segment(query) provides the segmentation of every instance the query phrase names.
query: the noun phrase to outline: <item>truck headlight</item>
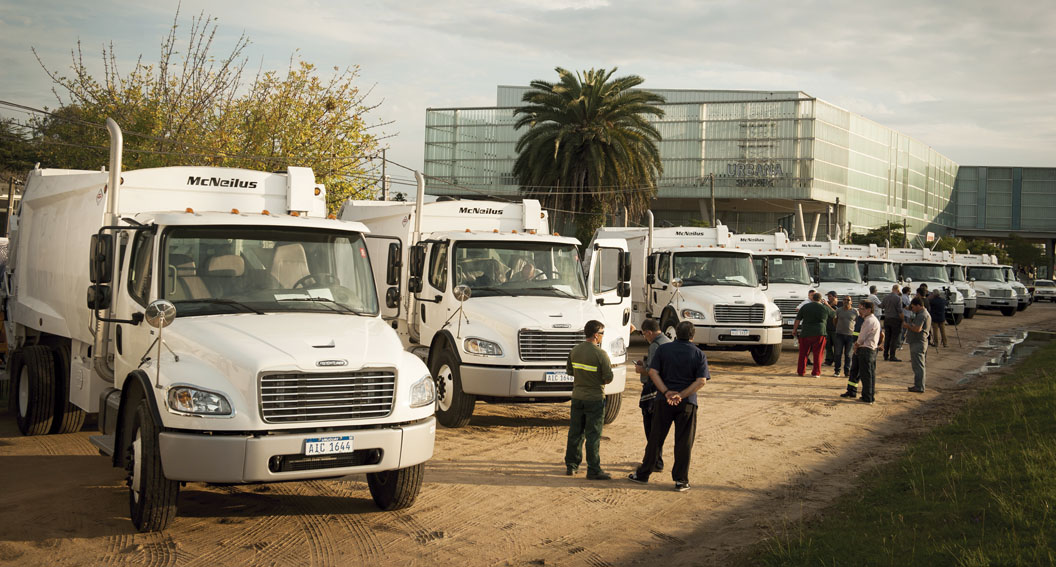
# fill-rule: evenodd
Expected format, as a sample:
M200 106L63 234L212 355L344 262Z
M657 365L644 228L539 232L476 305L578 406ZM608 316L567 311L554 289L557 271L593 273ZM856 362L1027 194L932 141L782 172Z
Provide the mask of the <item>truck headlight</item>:
M987 296L987 294L985 290L981 289L976 289L976 295L979 296L983 296L983 297Z
M614 356L621 356L626 355L627 350L626 347L626 343L622 337L612 341L609 345L609 349L610 353Z
M410 395L410 407L415 408L422 407L434 403L435 399L435 384L431 375L427 374L411 386Z
M779 322L781 322L782 318L782 314L780 310L780 308L775 308L771 313L771 317Z
M502 356L503 352L500 346L494 342L478 338L471 337L464 340L464 349L467 353L482 356Z
M211 415L215 416L228 415L232 413L231 405L224 395L187 386L175 386L169 389L167 397L169 408L178 412L197 415Z
M689 309L682 309L681 315L683 319L687 319L706 320L706 317L704 313L700 311Z

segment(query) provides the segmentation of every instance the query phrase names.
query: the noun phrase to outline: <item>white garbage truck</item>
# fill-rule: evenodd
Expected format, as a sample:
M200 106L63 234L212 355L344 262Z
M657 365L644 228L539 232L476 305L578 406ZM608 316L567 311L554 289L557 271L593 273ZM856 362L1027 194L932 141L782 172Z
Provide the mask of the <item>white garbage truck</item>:
M1014 316L1018 309L1018 303L1016 291L1006 279L1005 270L997 264L996 260L992 255L980 254L956 254L952 259L956 262L964 265L966 269L966 275L976 293L978 309L987 310L998 310L1005 316Z
M1029 288L1018 279L1015 273L1015 269L1009 265L1000 265L1007 281L1016 293L1017 303L1017 311L1024 311L1032 302L1032 298L1030 294Z
M893 285L901 283L897 273L897 265L891 260L881 256L880 249L876 244L863 245L847 244L839 244L839 255L857 259L859 271L863 282L869 287L876 286L876 296L882 301L887 294L891 292Z
M900 248L888 248L883 252L891 259L899 264L899 274L903 281L909 285L914 292L921 284L925 284L930 292L937 290L944 291L947 303L947 322L957 326L963 320L966 305L964 296L950 279L945 264L951 257L949 252L941 252L924 249Z
M792 332L799 305L807 298L808 293L816 291L817 285L811 275L804 255L791 251L790 243L786 233L780 231L772 234L736 234L730 236L731 244L736 248L751 250L753 254L753 262L758 280L763 281L765 274L767 283L763 292L782 312L782 338L793 339Z
M101 434L90 440L127 474L131 520L140 531L163 530L175 516L179 488L184 482L249 483L314 479L365 473L371 496L382 509L409 507L420 491L424 463L434 453L434 384L423 362L403 350L396 334L381 318L362 224L325 218L325 191L309 168L291 167L280 173L214 167L170 167L121 172L121 133L115 122L107 120L112 142L109 171L35 169L29 174L12 234L11 257L3 276L16 420L23 435L79 431L86 412L97 412Z
M367 244L401 259L400 286L407 292L388 301L383 313L400 335L405 347L427 361L437 387L437 420L446 427L461 427L468 423L478 400L491 403L558 402L569 401L573 384L565 366L570 350L585 339L585 323L596 319L606 324L603 347L613 366L614 380L605 387L605 423L611 423L618 414L626 377L625 365L630 331L626 245L619 241L593 243L586 251L586 275L581 260L578 239L548 233L548 218L537 200L515 202L452 200L424 203L424 182L419 174L418 198L415 203L351 200L344 203L340 218L364 223L371 231ZM373 262L382 262L376 253Z
M648 212L649 226L640 228L604 227L596 231L593 245L618 240L625 242L630 256L631 317L636 327L647 318L658 319L661 331L673 338L675 326L682 321L691 321L696 328L695 341L703 349L748 351L757 365L773 365L779 360L782 340L782 312L762 291L766 286L766 267L761 285L752 262L752 251L732 245L729 231L723 224L713 228L683 227L654 228L652 213Z
M840 243L834 239L824 241L792 241L791 249L805 255L813 276L818 283L818 292L827 293L834 290L841 302L848 294L852 299L852 304L856 305L868 295L868 285L863 282L856 258L841 255Z
M965 302L964 318L969 319L973 318L978 308L978 301L976 292L972 283L968 278L966 272L966 265L956 260L955 255L951 255L944 260L949 278L960 293L964 296Z

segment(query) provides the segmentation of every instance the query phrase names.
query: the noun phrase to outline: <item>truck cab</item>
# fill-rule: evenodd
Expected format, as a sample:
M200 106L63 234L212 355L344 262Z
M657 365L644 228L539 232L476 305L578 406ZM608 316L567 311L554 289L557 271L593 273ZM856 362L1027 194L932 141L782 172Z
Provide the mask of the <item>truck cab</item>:
M787 234L780 232L772 234L741 234L731 235L731 244L735 247L751 250L753 254L753 262L758 280L767 282L763 289L768 298L782 311L782 334L784 339L793 339L792 331L799 306L809 293L816 290L817 284L811 276L805 255L791 251Z
M897 271L897 265L888 258L881 257L879 249L875 244L861 245L839 244L840 255L856 258L862 281L868 286L876 286L876 297L882 301L887 294L891 293L892 287L897 284L901 284Z
M839 242L834 241L795 241L790 244L792 249L805 255L813 276L818 283L818 291L825 293L834 290L841 301L847 296L851 296L852 304L856 305L868 295L868 286L862 279L856 258L841 256Z
M978 308L986 310L998 310L1005 316L1014 316L1018 309L1017 295L1011 284L1007 282L1005 272L990 255L968 254L957 254L954 260L965 265L967 279L972 285L977 297Z
M468 423L477 401L496 403L564 402L570 399L574 379L565 370L570 349L585 340L584 327L590 319L604 322L606 333L603 345L613 366L614 380L603 389L606 397L606 422L612 422L618 413L626 378L625 362L630 331L630 314L626 274L626 246L622 243L595 243L581 259L579 240L549 233L546 214L535 200L512 203L460 200L417 204L370 201L347 201L340 218L362 222L371 228L375 246L395 246L404 266L399 280L406 293L383 313L397 330L407 349L426 359L437 386L437 418L443 426L460 427Z
M966 306L964 296L950 279L945 263L951 257L949 252L937 252L926 249L896 248L888 248L885 255L899 263L900 277L915 290L921 284L926 284L929 292L937 290L944 291L946 295L947 304L947 322L957 325L963 320Z
M185 482L248 483L315 479L365 473L373 500L385 510L411 506L421 488L422 464L432 456L435 431L433 382L424 363L404 351L395 332L382 320L362 225L325 218L325 191L308 168L294 168L278 173L226 168L178 167L120 171L120 130L110 121L117 153L109 172L36 169L29 174L13 238L14 253L3 279L13 351L10 369L18 395L17 422L25 435L79 431L86 413L98 412L99 435L90 440L128 475L131 520L140 531L163 530L174 516L180 484Z
M1017 305L1017 311L1024 311L1032 302L1032 298L1029 290L1026 285L1019 281L1012 266L1006 265L1000 265L1007 281L1016 293Z

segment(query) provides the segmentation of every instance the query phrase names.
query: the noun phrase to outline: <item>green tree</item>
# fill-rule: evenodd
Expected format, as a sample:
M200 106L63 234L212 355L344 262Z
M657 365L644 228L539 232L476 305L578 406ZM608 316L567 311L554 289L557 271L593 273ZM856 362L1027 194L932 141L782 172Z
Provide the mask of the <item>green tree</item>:
M142 56L129 71L121 72L113 47L103 48L104 73L97 78L86 67L80 44L73 52L72 62L65 74L54 71L38 60L53 82L59 108L32 123L38 133L33 140L45 155L45 166L94 169L105 163L109 144L106 131L98 126L110 116L125 130L125 167L131 169L177 165L200 165L248 168L269 171L283 170L287 165L312 167L318 181L328 186L328 204L333 212L345 198L372 190L374 182L368 171L368 158L379 150L379 141L367 121L367 114L378 107L366 104L367 94L356 86L359 67L336 68L326 78L312 65L293 55L286 71L260 71L246 81L245 72L248 59L243 55L250 42L244 34L226 55L213 54L213 42L217 32L216 19L203 14L192 19L184 51L178 52L179 13L162 43L158 64L144 64Z
M906 247L906 241L904 237L903 226L902 222L892 221L880 226L869 230L863 234L857 233L851 234L850 239L852 244L873 244L883 247L889 246L893 248L899 248Z
M577 236L584 242L590 241L595 229L604 223L605 217L626 207L630 216L636 219L647 210L662 171L659 149L660 133L649 121L649 117L663 117L664 111L656 105L664 102L664 98L654 93L633 89L645 81L637 75L613 78L615 70L595 69L575 73L557 67L558 83L536 80L529 84L533 88L522 96L523 105L515 110L515 129L528 128L516 144L517 157L513 169L525 196L539 199L545 207L557 212L583 216L575 219Z
M1003 248L992 242L981 240L973 240L965 243L965 250L973 254L989 254L997 256L999 262L1007 264L1010 260L1008 253Z
M1004 247L1011 263L1019 267L1027 269L1032 272L1031 268L1035 268L1040 265L1047 264L1042 249L1033 243L1017 235L1012 235L1004 242Z

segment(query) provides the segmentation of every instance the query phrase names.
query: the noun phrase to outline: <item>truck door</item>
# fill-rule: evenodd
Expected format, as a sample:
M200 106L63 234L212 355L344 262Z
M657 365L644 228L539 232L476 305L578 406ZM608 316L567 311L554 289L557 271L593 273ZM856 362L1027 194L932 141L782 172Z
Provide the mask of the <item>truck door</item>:
M156 280L154 266L154 246L156 239L151 230L125 231L130 237L130 242L122 256L119 283L113 293L113 305L112 316L117 319L131 320L137 314L142 314L151 300L155 298ZM140 367L140 363L157 334L157 330L141 322L139 324L123 323L113 323L111 335L114 358L116 383L120 384L130 373ZM156 358L156 350L152 350L148 358Z
M421 344L428 345L432 340L434 334L440 330L452 312L450 295L447 291L451 280L449 272L450 258L448 242L431 242L429 248L425 268L421 292L417 294L417 307L416 320L418 325Z
M651 302L650 307L653 318L660 318L664 308L670 303L675 291L671 285L672 271L672 252L661 252L656 254L656 272L654 281L649 286L649 290Z
M629 296L629 285L630 273L626 242L621 239L598 239L593 242L589 263L588 286L591 300L595 302L602 314L602 321L607 327L606 341L612 341L622 337L625 345L629 342L629 325L631 300Z
M395 306L391 306L387 296L393 292L389 290L394 288L396 298L399 299L399 294L403 292L400 282L402 271L400 265L392 266L393 260L393 246L396 246L396 257L402 263L402 243L398 238L394 237L375 235L366 235L364 239L367 248L378 296L378 303L383 319L390 320L398 317L400 313L400 301L396 302ZM396 272L392 273L392 268L396 268Z

